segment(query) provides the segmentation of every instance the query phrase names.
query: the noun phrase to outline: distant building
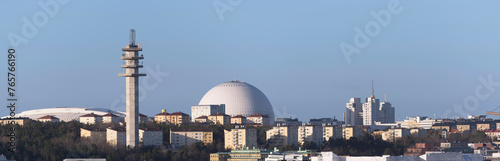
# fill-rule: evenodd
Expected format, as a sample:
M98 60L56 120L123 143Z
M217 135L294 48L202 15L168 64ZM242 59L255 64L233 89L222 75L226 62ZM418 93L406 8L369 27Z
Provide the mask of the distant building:
M396 140L397 139L407 136L411 136L410 129L398 128L394 128L396 129L389 129L386 131L382 132L382 138L384 141L388 141L392 142Z
M220 125L229 125L231 120L231 116L227 115L223 113L215 113L217 114L213 114L208 116L208 120L211 124Z
M13 124L11 125L17 124L21 126L22 126L30 119L26 117L17 117L15 118L4 118L0 119L0 125L6 125Z
M96 129L92 129L80 128L80 137L83 138L87 138L91 140L92 142L96 142L98 143L102 142L106 142L107 138L106 137L106 130Z
M329 141L331 139L337 139L342 138L343 127L342 126L334 125L330 125L328 126L323 126L323 139L327 141Z
M361 102L360 98L351 98L348 103L346 103L345 123L347 125L356 126L363 125L363 105Z
M108 113L104 115L103 114L102 119L103 123L110 123L119 124L120 120L121 121L120 117L111 113ZM81 122L81 117L80 120Z
M380 102L380 100L375 98L374 94L373 85L372 81L372 91L371 96L365 99L365 103L361 105L361 102L359 98L351 98L346 105L345 122L346 125L354 126L363 125L367 126L371 125L375 125L375 122L379 122L383 124L386 123L395 123L395 109L390 102L388 102L386 97L385 102ZM362 125L360 122L360 118L362 118Z
M158 114L157 113L154 117L154 121L157 123L166 123L167 121L167 117L169 114L169 113L165 111L167 110L162 110L162 112Z
M245 149L239 149L231 150L231 152L225 152L211 153L210 156L210 161L264 161L267 156L272 152L264 149L253 149L247 148Z
M259 124L260 125L269 125L271 122L270 118L268 117L270 116L260 114L258 113L252 115L247 117L247 123Z
M49 115L48 115L41 117L37 119L38 121L43 122L48 122L55 123L59 122L59 118Z
M163 131L159 130L161 129L156 129L140 128L139 131L139 142L142 143L143 146L158 146L163 145Z
M267 142L274 146L290 145L293 144L298 145L298 126L288 125L286 126L275 126L271 129L266 131L266 138Z
M258 146L257 141L257 129L250 129L246 128L242 127L244 128L236 128L229 130L224 130L225 148L228 149L238 149L250 147L251 148L256 147Z
M406 156L419 156L426 153L428 151L436 151L436 149L431 145L427 143L416 143L414 147L408 148L404 154Z
M102 123L103 121L103 117L99 115L93 114L95 113L89 113L91 114L87 114L79 117L79 119L80 123L87 124L95 124Z
M395 123L395 109L390 102L385 101L380 103L380 107L378 113L378 117L377 121L381 122L382 123Z
M365 132L367 132L368 127L362 126L346 126L342 128L342 135L344 139L350 139L352 137L359 137Z
M433 124L431 128L435 130L443 130L448 132L453 129L456 129L456 125L453 123L437 123Z
M498 141L500 137L500 130L485 130L484 133L489 137L493 140L491 141Z
M196 118L195 117L195 122L200 123L205 123L209 122L208 119L208 117L204 115L201 116Z
M436 123L436 120L428 118L428 117L417 116L415 117L407 117L405 120L396 122L401 125L401 128L409 128L407 129L414 128L431 129L433 124Z
M231 119L231 124L235 124L239 125L246 124L246 117L241 115L238 115L231 117L230 121Z
M117 146L125 146L126 144L126 132L125 128L107 128L106 131L106 139L109 144L116 147Z
M461 132L465 132L476 131L476 124L474 123L466 122L464 123L457 123L456 125L456 129Z
M323 142L323 128L322 126L314 125L300 125L302 126L298 126L298 144L301 145L305 143L306 142L314 142L316 145L321 146Z
M158 123L163 123L177 125L185 124L190 122L190 118L189 115L186 114L181 112L168 113L164 110L163 109L162 113L155 115L155 122Z
M204 115L205 116L213 115L214 114L221 113L225 114L225 106L224 104L221 104L217 105L196 105L191 107L191 112L192 122L195 122L195 118L197 118Z
M320 126L327 125L341 125L342 123L333 118L320 118L318 119L310 119L309 124L314 125Z
M457 143L443 142L445 143L441 143L441 145L440 150L441 150L445 152L455 152L468 153L472 153L475 151L467 145L469 144L467 143Z
M276 118L275 124L278 126L293 125L299 126L302 125L302 122L297 119L299 118L294 118L293 120L290 116L290 118Z
M213 134L212 130L206 129L171 129L170 132L170 143L174 149L177 149L184 146L190 145L197 142L203 142L204 144L208 144L213 142Z
M311 158L311 161L483 161L483 156L480 154L468 154L453 152L445 152L429 151L424 154L417 156L392 156L388 155L378 156L339 156L331 152L322 152L318 155Z

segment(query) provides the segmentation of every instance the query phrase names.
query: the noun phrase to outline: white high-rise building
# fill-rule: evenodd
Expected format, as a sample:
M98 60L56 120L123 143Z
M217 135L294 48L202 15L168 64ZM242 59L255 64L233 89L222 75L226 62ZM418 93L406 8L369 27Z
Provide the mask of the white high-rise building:
M346 125L350 125L354 126L359 125L363 125L363 113L362 104L360 98L351 98L349 102L350 103L346 103L346 107L345 122Z
M379 119L379 99L376 99L373 94L370 97L366 98L365 102L363 105L363 125L374 125L374 121L378 121Z
M395 123L395 109L389 101L388 103L386 98L384 102L380 103L379 99L376 99L374 95L373 84L372 85L372 92L371 96L365 99L365 103L361 104L360 98L351 98L347 104L346 102L345 124L353 126L360 125L375 125L375 122L384 123Z

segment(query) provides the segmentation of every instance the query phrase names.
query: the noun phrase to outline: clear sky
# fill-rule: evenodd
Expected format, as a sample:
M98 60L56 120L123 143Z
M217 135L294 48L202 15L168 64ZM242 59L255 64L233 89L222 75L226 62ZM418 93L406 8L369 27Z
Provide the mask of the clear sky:
M41 108L70 106L110 108L114 110L125 111L124 105L116 102L125 91L125 79L116 75L122 71L121 48L128 44L128 33L131 28L137 29L137 42L143 44L144 64L152 72L159 69L160 73L157 78L148 78L149 86L145 91L140 106L141 113L151 116L166 108L168 112L180 111L190 114L190 106L196 105L207 91L218 84L235 79L251 83L265 93L275 109L276 116L297 117L301 120L324 117L336 117L340 119L345 111L345 103L352 97L369 97L371 88L371 80L375 80L375 97L383 99L384 93L396 109L396 119L417 115L431 116L438 115L460 116L461 111L472 114L482 114L500 105L500 85L493 83L481 83L480 78L487 80L490 75L493 82L500 82L499 62L500 58L500 1L468 1L446 0L441 1L407 0L395 1L383 0L371 1L351 0L347 1L325 0L308 1L300 0L268 0L148 1L72 1L48 8L57 12L48 12L38 4L48 0L34 1L2 1L0 13L0 45L4 54L13 43L9 38L14 34L26 39L17 46L18 62L18 79L19 111ZM360 52L351 54L349 63L340 47L343 42L357 48ZM366 25L371 33L368 41L356 46L354 39L360 37L357 28L365 32ZM7 69L0 70L2 89L7 87ZM26 24L35 22L36 31L23 34ZM391 14L390 20L383 16L380 22L370 12ZM213 2L221 9L226 11L219 16ZM1 56L0 60L6 68L7 56ZM462 104L468 102L467 107L454 108L454 104ZM8 98L5 89L0 98ZM7 115L7 109L2 109L0 115Z

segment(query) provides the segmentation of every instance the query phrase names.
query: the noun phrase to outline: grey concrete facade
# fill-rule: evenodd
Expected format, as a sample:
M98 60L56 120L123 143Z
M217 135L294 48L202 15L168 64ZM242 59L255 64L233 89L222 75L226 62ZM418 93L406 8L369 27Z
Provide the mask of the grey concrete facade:
M138 120L139 110L139 79L138 77L147 75L139 73L139 69L143 66L139 64L139 60L145 58L141 55L139 55L139 51L143 51L141 47L136 45L134 40L132 39L129 45L126 46L126 48L122 48L122 51L126 51L124 55L123 53L121 59L126 61L122 66L122 68L125 68L125 73L119 74L119 76L124 76L126 79L126 117L126 135L126 145L131 148L133 148L139 144L139 129L138 131L139 124ZM133 33L135 39L135 30L131 31L131 36Z

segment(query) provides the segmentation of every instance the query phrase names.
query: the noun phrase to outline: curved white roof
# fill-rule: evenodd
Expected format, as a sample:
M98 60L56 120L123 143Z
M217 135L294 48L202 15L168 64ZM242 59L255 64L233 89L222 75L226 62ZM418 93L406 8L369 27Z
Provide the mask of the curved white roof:
M102 108L80 107L52 107L54 108L49 108L30 110L21 112L16 114L16 117L28 117L28 118L36 120L36 119L46 115L50 115L54 116L58 118L62 121L66 121L67 122L73 120L78 120L80 116L87 114L93 113L99 115L104 115L110 112L121 117L122 117L126 116L124 112L116 111L111 110Z
M235 81L230 81L218 85L209 90L203 97L199 103L199 105L225 104L225 110L227 115L234 116L240 114L244 116L249 116L253 114L258 113L269 116L270 120L273 121L274 119L274 114L272 106L270 102L266 96L258 89L252 85L245 82Z

